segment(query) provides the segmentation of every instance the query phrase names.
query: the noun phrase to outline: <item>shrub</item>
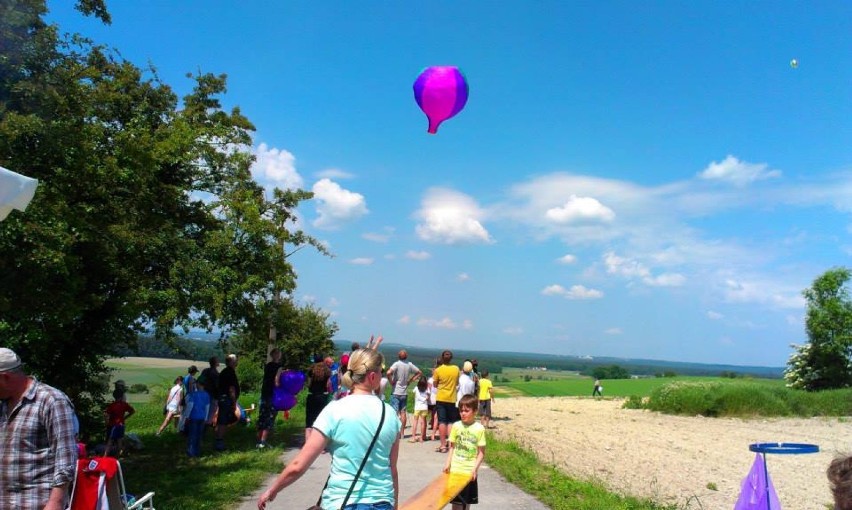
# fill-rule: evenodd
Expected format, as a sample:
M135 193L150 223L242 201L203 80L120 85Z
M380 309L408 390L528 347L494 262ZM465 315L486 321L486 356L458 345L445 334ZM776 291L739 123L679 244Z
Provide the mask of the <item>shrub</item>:
M132 384L129 389L128 388L129 393L149 393L149 390L146 384L135 383L137 384Z
M808 392L742 380L736 380L729 382L716 381L710 382L695 382L679 381L659 387L653 391L644 407L656 411L673 414L713 416L738 416L742 417L761 416L846 416L852 413L852 390L847 389L816 392Z
M246 358L243 362L237 364L236 371L240 386L241 392L259 391L262 383L263 373L263 366Z
M645 409L646 405L642 397L637 395L630 395L627 399L622 406L622 408L627 409Z

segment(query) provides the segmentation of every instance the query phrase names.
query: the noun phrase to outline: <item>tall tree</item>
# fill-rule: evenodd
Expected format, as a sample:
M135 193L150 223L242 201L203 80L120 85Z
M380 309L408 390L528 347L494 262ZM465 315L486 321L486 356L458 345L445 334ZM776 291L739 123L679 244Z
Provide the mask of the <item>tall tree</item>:
M319 243L292 227L293 209L312 194L302 191L278 192L268 200L263 189L250 177L252 125L237 107L225 112L218 98L227 91L225 76L195 75L193 91L180 100L153 70L141 70L112 51L77 35L60 36L58 27L44 23L45 0L3 0L0 9L0 165L39 179L37 194L25 213L13 212L0 226L0 344L16 349L39 377L64 389L83 410L99 404L103 390L104 360L124 346L133 346L140 330L153 328L159 340L169 342L176 326L217 328L225 332L269 326L268 302L295 289L295 274L282 249L280 239L293 246ZM101 0L79 0L78 10L108 22L110 16Z
M803 294L807 302L806 329L809 341L803 345L794 345L794 352L791 356L785 374L789 386L809 390L820 390L852 386L852 364L849 359L852 355L852 303L847 285L852 274L848 268L834 268L817 277L810 288L805 290Z

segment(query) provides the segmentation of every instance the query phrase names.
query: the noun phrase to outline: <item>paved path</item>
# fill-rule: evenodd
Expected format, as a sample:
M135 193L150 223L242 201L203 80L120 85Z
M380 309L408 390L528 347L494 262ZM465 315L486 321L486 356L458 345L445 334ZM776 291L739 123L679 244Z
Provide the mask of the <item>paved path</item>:
M433 452L438 442L428 441L424 443L408 443L406 438L401 442L399 461L400 500L404 501L414 494L440 473L446 460L446 454ZM479 474L479 509L549 510L545 505L508 482L501 476L487 465L487 448L486 451L486 462L481 466ZM299 480L279 493L275 501L267 505L268 510L303 509L315 504L328 475L330 455L323 453ZM276 476L271 476L255 494L243 499L235 510L255 510L258 496ZM287 463L297 452L297 448L286 449L281 458Z

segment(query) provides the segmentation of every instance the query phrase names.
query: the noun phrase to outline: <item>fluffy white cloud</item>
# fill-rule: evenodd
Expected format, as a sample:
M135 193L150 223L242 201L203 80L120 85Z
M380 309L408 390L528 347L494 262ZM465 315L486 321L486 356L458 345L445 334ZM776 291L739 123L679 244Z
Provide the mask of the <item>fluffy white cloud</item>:
M657 276L652 275L651 270L637 260L621 257L612 252L606 252L603 257L607 272L611 274L616 274L631 279L637 278L645 284L650 286L665 287L674 287L683 285L686 281L686 277L678 273L664 273Z
M615 213L596 199L591 197L579 197L572 194L564 205L548 209L545 214L546 218L558 223L585 222L612 222L615 218Z
M724 315L718 312L711 310L706 311L706 315L709 319L714 320L720 320L720 319L724 318Z
M272 148L261 142L254 150L256 160L251 168L252 175L262 184L285 189L298 189L302 188L304 181L295 168L295 158L293 154L283 149Z
M571 254L567 254L557 259L558 263L566 265L573 264L577 261L577 257Z
M410 324L411 320L411 319L409 315L405 315L403 316L397 320L397 323L405 325Z
M461 282L465 282L470 280L471 278L468 273L462 272L457 275L456 279Z
M700 178L708 180L716 180L729 182L737 186L744 186L752 182L773 178L781 176L781 172L777 170L770 170L767 163L749 163L742 161L729 154L723 161L719 162L712 161L703 171L698 174Z
M421 208L416 212L416 217L420 222L416 227L416 233L422 240L433 243L450 244L492 243L493 241L489 233L481 223L484 213L473 199L467 195L453 190L441 188L433 188L428 191L422 201Z
M512 327L507 327L502 330L504 334L510 335L513 336L519 336L523 334L524 332L523 328L515 326L510 326Z
M317 217L312 224L317 228L332 229L337 228L343 223L359 218L368 213L365 197L361 194L349 191L329 179L322 179L313 185L312 189L316 203Z
M616 327L612 327L605 330L604 333L608 335L621 335L623 332L621 328Z
M425 251L418 251L410 250L404 255L409 259L422 261L431 258L431 254Z
M369 265L373 264L374 260L373 258L365 257L361 257L357 258L350 259L350 263L354 265Z
M551 296L561 296L567 299L574 300L583 300L598 299L603 298L604 294L601 290L587 288L582 285L574 285L567 289L560 285L555 284L546 287L540 292L544 295Z

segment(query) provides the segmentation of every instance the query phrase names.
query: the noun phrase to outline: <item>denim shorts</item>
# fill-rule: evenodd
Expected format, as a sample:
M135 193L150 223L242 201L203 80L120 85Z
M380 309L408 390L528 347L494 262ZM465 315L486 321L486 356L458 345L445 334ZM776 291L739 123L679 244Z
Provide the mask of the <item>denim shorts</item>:
M369 503L358 503L348 504L342 509L347 510L393 510L393 506L390 502L381 501L383 502Z
M406 410L407 402L407 395L391 395L390 404L393 409L399 413L400 413Z

